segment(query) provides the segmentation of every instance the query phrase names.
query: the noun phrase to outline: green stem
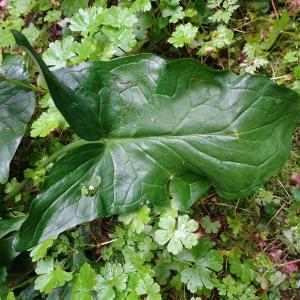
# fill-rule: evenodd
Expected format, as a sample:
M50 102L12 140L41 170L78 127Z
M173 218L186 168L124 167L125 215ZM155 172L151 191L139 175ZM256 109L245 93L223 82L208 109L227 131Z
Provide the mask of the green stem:
M60 157L64 155L67 152L73 149L87 144L98 143L102 143L102 141L88 141L81 139L77 141L76 141L65 146L40 163L35 170L35 171L39 171L39 170L44 168L54 161L55 161ZM7 201L19 194L24 188L25 186L31 182L31 178L25 178L22 182L7 195L5 196L3 200Z
M65 146L40 163L37 168L37 170L44 168L54 161L56 160L67 152L73 149L87 144L94 143L100 143L100 141L88 141L81 139L80 139Z
M9 83L13 84L22 88L39 92L44 93L44 94L47 93L47 90L40 88L37 87L31 84L27 84L17 80L7 78L1 74L0 75L0 81L5 81Z
M15 290L23 287L31 283L35 280L36 277L32 278L30 278L13 287L12 286L12 290Z

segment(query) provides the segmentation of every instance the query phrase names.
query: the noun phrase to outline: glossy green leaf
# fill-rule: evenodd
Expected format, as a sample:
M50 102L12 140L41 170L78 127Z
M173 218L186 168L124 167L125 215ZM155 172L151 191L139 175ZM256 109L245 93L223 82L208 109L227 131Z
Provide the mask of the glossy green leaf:
M0 239L2 238L8 234L19 229L25 218L24 216L16 216L9 219L4 220L0 220Z
M210 185L210 181L196 175L188 174L180 177L176 176L172 177L170 184L170 193L175 202L175 205L180 209L187 209L191 207L196 201L200 200L205 193L208 189Z
M54 166L41 194L33 201L28 218L22 225L17 245L19 249L26 249L73 226L103 216L134 211L148 201L160 206L168 206L170 194L191 205L195 201L194 190L188 195L179 189L187 189L188 184L174 178L186 178L191 175L200 182L209 180L215 187L218 194L228 200L250 195L281 167L289 155L292 131L299 118L300 108L299 96L291 90L281 87L264 77L246 74L238 76L228 71L214 70L191 59L167 61L150 54L135 55L106 62L92 62L61 69L52 74L21 33L14 31L17 43L26 48L38 64L44 76L55 104L72 128L87 144L71 151ZM82 193L82 186L94 188L92 193ZM93 186L93 178L98 178L98 186Z
M0 67L0 158L1 156L0 165L0 183L4 183L7 181L9 174L9 165L26 130L27 123L31 118L35 105L34 94L32 91L16 85L11 82L11 80L16 80L24 83L28 83L28 77L25 71L23 60L18 56L13 56L9 55L4 57L3 63Z
M0 239L0 266L6 266L10 264L19 254L19 252L17 252L14 246L15 242L16 235L15 234L6 238Z

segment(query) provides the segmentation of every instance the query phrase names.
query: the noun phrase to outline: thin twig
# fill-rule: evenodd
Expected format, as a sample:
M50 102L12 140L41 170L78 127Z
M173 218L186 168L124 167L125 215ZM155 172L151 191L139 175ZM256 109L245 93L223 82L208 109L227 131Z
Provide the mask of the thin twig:
M288 200L286 200L281 206L276 213L269 221L265 226L266 227L268 227L272 222L278 215L284 207L288 202Z
M290 195L282 183L278 178L277 180L279 184L283 189L286 194L288 199L284 201L284 202L281 206L276 213L269 221L265 226L266 227L270 225L268 224L272 224L271 223L278 215L284 208L286 204L288 204L290 197Z
M291 261L275 265L277 267L281 267L291 264L300 263L300 259L296 259L296 260Z
M263 252L264 252L269 248L277 241L280 239L278 238L275 239L265 247L262 251Z
M105 245L110 244L120 239L118 238L116 238L105 242L94 244L85 244L86 247L93 248L100 248L100 247Z
M235 218L237 218L236 211L238 207L240 199L238 199L238 200L235 207L234 214Z
M274 0L271 0L272 5L275 15L278 20L279 16L276 6L274 2Z
M278 182L285 192L288 198L290 198L290 194L288 192L285 187L279 179L277 177L277 180Z
M292 79L292 76L289 74L281 76L280 76L269 78L272 80L276 80L285 78L289 78L287 79L290 80Z
M205 205L208 204L212 205L216 205L220 206L229 207L235 209L237 209L242 210L251 214L255 214L253 212L243 208L238 207L236 208L236 206L231 205L224 203L220 203L216 202L214 203L205 203Z

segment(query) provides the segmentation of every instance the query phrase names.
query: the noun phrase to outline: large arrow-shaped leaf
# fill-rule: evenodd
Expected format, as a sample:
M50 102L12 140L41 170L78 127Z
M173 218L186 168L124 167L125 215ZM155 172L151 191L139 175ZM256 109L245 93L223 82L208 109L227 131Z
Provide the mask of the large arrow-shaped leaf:
M89 143L69 153L55 165L41 194L33 201L28 218L21 228L18 243L18 249L25 249L49 237L73 226L97 217L130 211L139 207L148 200L156 205L167 205L170 193L185 207L192 204L207 188L208 180L212 182L220 196L229 199L244 197L252 193L280 168L288 156L291 145L291 135L300 113L300 98L293 92L276 84L264 77L248 75L237 76L227 71L217 71L190 59L167 61L150 54L144 54L103 62L85 63L77 66L64 68L53 75L20 34L15 32L18 44L26 47L34 57L43 73L55 103L75 132L84 139L94 141L101 139L100 143ZM90 193L81 193L82 186L90 188Z
M24 68L24 62L19 56L5 56L1 66L0 67L0 120L0 183L4 183L7 181L9 174L9 168L10 162L16 151L21 139L26 131L27 123L30 119L34 110L35 102L33 92L20 86L16 86L12 81L17 80L22 83L26 82L28 78Z

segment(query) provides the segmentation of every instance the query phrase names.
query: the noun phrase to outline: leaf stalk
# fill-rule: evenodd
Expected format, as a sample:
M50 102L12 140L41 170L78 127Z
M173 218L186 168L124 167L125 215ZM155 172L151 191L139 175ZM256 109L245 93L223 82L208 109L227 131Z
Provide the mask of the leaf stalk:
M16 86L29 90L31 90L39 92L44 94L48 92L47 90L37 87L31 84L27 84L23 82L17 80L6 78L4 75L0 74L0 81L4 81L15 85Z
M75 148L88 144L98 143L102 143L104 142L100 140L98 141L88 141L81 139L80 139L65 146L61 149L56 152L43 161L36 167L35 171L38 171L44 168L65 154L69 151ZM31 182L31 178L25 178L21 183L8 194L4 197L3 201L7 201L11 199L20 193L25 187L25 186Z

